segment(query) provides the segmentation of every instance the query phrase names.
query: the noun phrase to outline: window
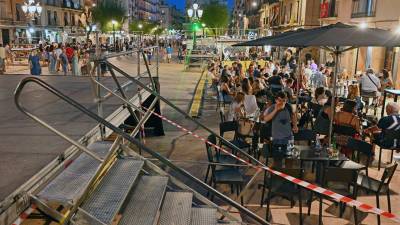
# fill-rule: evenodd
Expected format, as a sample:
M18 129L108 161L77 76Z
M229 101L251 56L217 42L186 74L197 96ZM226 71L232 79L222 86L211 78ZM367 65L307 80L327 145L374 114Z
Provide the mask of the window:
M363 17L373 17L375 16L376 2L378 0L353 0L352 10L352 14L351 16L352 18Z
M49 10L47 10L47 21L48 19L47 23L48 25L52 25L52 21L53 23L52 18L52 12Z
M64 24L66 27L69 23L68 18L69 20L68 15L68 14L66 11L64 14Z
M54 10L54 25L58 25L57 14L56 10L55 12Z
M21 16L23 13L21 8L21 4L17 3L16 6L16 19L17 21L21 21L22 20Z
M320 9L320 18L337 17L337 13L336 0L321 0Z

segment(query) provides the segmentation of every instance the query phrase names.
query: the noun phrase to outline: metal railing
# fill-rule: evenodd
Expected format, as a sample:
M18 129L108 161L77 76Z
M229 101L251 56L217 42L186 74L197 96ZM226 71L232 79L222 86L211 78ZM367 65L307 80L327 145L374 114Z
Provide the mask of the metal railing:
M164 157L157 152L142 144L142 143L101 117L86 108L79 103L65 95L44 81L36 77L27 77L22 80L18 85L15 91L15 98L14 96L15 103L18 109L26 115L39 123L43 126L55 132L49 125L44 122L31 112L22 105L20 101L20 96L25 86L29 83L34 83L38 85L53 94L67 103L93 119L100 123L120 136L145 151L153 157L159 160L165 165L187 178L208 191L230 205L236 208L241 212L245 214L252 219L262 224L269 224L269 223L257 215L233 200L208 185L201 180L191 174L185 170L177 166L168 159ZM72 210L71 213L75 213ZM59 133L55 133L59 135Z

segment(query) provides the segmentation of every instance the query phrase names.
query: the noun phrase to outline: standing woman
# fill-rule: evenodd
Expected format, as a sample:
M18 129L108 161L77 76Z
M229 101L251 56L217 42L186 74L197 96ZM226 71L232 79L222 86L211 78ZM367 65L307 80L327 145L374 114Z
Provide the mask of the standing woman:
M37 51L38 50L33 50L31 54L28 59L30 67L30 74L33 75L41 75L40 57L38 56Z
M383 69L382 72L383 75L381 79L381 87L383 92L386 89L392 89L394 85L393 84L392 80L388 71L389 70Z
M53 45L51 45L49 51L49 72L51 73L55 73L56 71L56 69L57 55Z
M80 76L79 64L78 51L76 50L74 50L72 60L72 74L76 76Z

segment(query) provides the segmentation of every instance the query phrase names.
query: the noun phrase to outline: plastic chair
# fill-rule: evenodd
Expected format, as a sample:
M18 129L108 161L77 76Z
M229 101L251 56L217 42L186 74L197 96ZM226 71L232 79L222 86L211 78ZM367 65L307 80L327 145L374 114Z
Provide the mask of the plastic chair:
M379 197L381 193L386 193L387 197L388 207L388 211L391 212L391 208L390 191L389 185L398 165L399 164L395 163L385 168L384 172L380 180L377 180L373 178L369 177L365 175L359 175L357 180L357 184L358 188L364 189L375 194L376 198L376 200L377 208L381 208L380 207ZM380 217L381 216L377 215L378 225L380 225L381 224Z

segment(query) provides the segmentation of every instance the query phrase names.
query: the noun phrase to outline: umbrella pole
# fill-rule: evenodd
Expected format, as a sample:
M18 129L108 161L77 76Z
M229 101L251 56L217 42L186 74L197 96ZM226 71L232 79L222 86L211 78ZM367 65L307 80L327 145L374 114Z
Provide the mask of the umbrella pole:
M331 107L331 116L329 128L329 140L329 146L331 146L332 142L333 125L333 121L335 114L336 107L337 83L338 66L339 62L339 56L341 53L339 50L339 46L337 46L336 45L334 55L335 53L335 69L332 80L334 81L333 84L333 89Z
M296 112L297 114L298 106L300 91L301 74L302 65L301 60L300 60L302 48L299 48L298 55L298 60L297 75L296 90L297 88L296 99Z

